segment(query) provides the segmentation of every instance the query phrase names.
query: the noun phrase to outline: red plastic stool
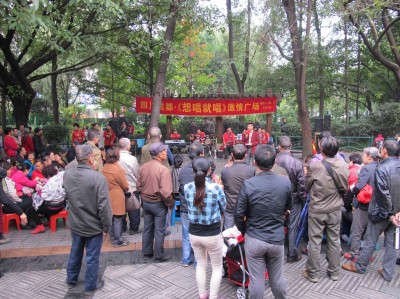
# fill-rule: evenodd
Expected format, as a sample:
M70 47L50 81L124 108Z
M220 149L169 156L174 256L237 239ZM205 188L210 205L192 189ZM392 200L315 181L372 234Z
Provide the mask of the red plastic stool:
M4 234L8 234L9 230L9 223L11 220L15 220L16 224L18 230L21 230L20 224L20 216L17 214L3 214L4 233Z
M68 211L64 209L58 213L50 216L50 231L52 232L56 232L56 228L57 220L58 219L62 218L64 222L64 224L66 224L66 220L68 216Z

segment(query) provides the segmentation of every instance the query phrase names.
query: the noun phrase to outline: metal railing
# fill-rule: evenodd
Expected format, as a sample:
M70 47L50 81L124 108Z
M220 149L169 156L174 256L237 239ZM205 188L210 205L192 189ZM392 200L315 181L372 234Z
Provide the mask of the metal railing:
M340 151L349 151L347 152L356 151L361 151L365 148L373 145L374 137L368 136L334 136L338 139ZM302 149L302 136L289 136L291 139L292 145L292 149L294 150L301 151ZM278 141L280 136L274 136Z

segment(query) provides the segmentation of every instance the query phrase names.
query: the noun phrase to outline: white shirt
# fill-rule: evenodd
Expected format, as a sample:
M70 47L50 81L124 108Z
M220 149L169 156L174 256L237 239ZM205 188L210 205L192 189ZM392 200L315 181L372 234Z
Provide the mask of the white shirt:
M137 181L139 175L139 171L140 167L136 157L132 156L128 151L124 150L120 150L120 156L119 163L121 167L125 170L126 176L129 186L129 190L132 191L136 191Z

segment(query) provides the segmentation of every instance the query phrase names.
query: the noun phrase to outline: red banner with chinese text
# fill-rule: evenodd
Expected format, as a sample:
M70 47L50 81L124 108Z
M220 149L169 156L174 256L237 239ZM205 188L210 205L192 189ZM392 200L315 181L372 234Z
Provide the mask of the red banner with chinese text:
M163 98L160 114L173 115L200 116L229 116L253 114L259 114L274 113L276 110L276 97L262 97L258 98L249 98L215 99L206 99L174 98ZM136 97L136 113L151 113L152 98L148 97Z

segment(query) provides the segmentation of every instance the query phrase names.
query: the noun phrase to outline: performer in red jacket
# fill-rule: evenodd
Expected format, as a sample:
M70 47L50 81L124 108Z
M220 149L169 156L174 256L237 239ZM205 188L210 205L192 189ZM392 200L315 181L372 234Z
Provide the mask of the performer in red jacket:
M236 142L235 134L232 132L232 128L230 127L228 127L226 132L223 135L223 141L224 155L224 159L227 159L228 155L230 156L232 151L232 149Z
M114 144L116 136L115 132L112 129L110 125L111 124L107 124L106 129L103 134L104 140L104 148L106 149L111 148Z
M180 140L181 135L180 135L176 129L174 129L172 134L170 136L171 140Z
M15 157L18 149L18 145L15 138L12 135L13 130L11 127L7 127L4 132L5 132L4 143L4 149L8 157Z
M253 130L253 122L249 121L247 125L247 129L243 133L243 142L247 149L246 164L250 165L254 158L254 153L256 149L257 146L260 142L259 134Z

